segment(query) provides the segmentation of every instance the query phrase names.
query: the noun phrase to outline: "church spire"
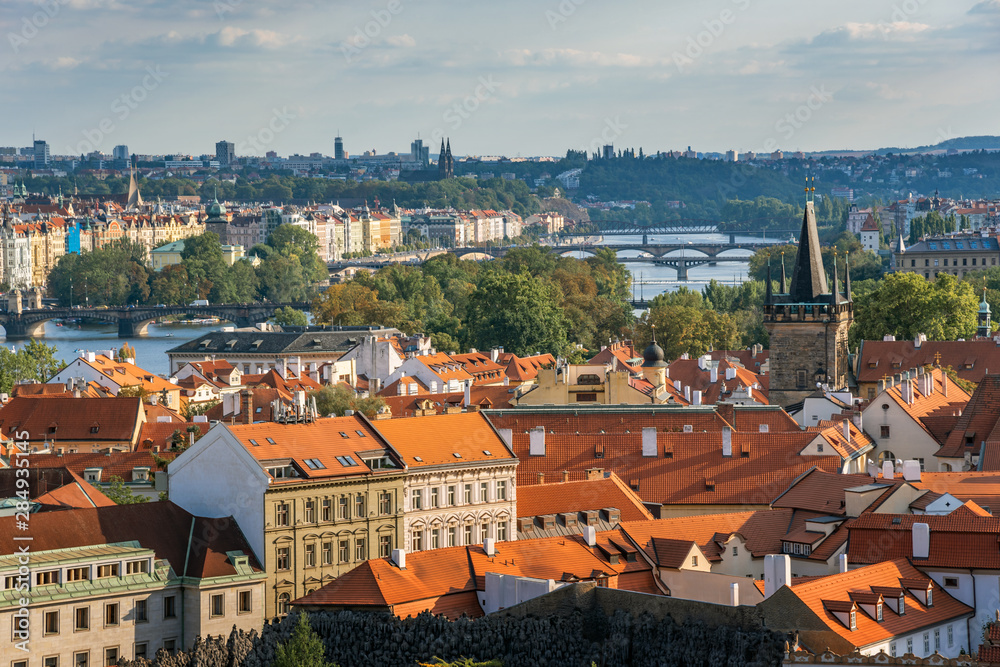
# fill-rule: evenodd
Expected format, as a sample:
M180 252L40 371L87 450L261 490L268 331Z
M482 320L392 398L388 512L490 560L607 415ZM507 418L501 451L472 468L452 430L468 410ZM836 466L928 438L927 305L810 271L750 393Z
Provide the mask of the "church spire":
M767 266L766 287L765 302L764 300L765 305L769 305L773 302L772 285L771 265L770 258L768 258Z
M845 297L846 301L850 302L852 301L851 290L851 286L849 266L849 252L845 252Z
M839 286L838 263L838 257L835 249L833 260L833 278L831 298L831 304L836 305L840 302Z
M790 289L791 301L795 303L818 303L820 295L829 294L825 271L823 266L813 201L808 201L805 207L796 260L792 274Z
M781 255L781 267L780 282L779 293L783 294L787 294L787 285L785 268L784 257L784 253L782 250Z

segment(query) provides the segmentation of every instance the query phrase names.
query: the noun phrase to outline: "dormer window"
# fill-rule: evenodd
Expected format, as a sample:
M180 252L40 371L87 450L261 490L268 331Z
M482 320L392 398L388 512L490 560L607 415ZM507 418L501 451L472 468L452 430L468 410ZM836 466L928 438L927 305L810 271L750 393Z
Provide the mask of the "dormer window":
M879 622L883 621L883 606L882 602L878 602L876 606L876 620Z
M857 630L856 617L856 611L852 610L850 613L850 630Z
M926 595L926 606L929 607L933 606L932 592L932 588L928 587Z
M898 611L898 615L905 615L905 595L901 592L899 596Z

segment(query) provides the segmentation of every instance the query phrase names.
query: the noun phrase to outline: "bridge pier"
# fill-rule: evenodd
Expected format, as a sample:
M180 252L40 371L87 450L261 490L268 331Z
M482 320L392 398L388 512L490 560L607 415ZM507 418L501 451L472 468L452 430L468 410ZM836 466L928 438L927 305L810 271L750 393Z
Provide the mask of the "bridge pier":
M135 323L126 318L118 318L118 338L131 338L139 335L136 330Z
M678 280L684 281L688 281L688 266L685 260L682 259L677 262L676 267L678 274Z
M729 241L730 245L735 245L736 243L736 236L735 232L730 232L729 237Z
M643 235L642 242L643 246L648 245L648 235L644 233Z

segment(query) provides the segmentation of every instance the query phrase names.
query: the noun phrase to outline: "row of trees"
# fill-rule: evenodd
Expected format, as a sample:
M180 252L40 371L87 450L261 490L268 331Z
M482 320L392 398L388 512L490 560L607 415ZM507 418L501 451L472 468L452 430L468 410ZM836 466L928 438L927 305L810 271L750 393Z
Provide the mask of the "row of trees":
M180 263L155 272L148 266L146 250L142 245L122 238L92 252L63 255L50 273L48 282L52 296L58 299L61 305L120 306L131 304L153 304L182 305L197 299L207 299L213 303L244 303L264 299L275 302L304 301L311 297L313 283L326 277L326 269L318 254L318 244L313 234L293 225L280 225L263 245L254 246L249 255L260 260L256 268L249 257L229 265L225 261L218 235L212 232L185 239Z

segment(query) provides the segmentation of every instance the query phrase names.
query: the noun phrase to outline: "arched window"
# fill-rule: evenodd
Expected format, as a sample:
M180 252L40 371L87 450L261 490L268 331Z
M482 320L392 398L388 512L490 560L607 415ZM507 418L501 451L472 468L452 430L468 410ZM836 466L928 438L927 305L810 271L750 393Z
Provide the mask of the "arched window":
M878 454L878 462L880 468L884 462L887 461L894 463L897 458L894 453L888 450L884 450Z
M289 611L290 603L290 595L286 592L287 593L282 593L278 596L277 605L277 611L279 615L287 615Z

